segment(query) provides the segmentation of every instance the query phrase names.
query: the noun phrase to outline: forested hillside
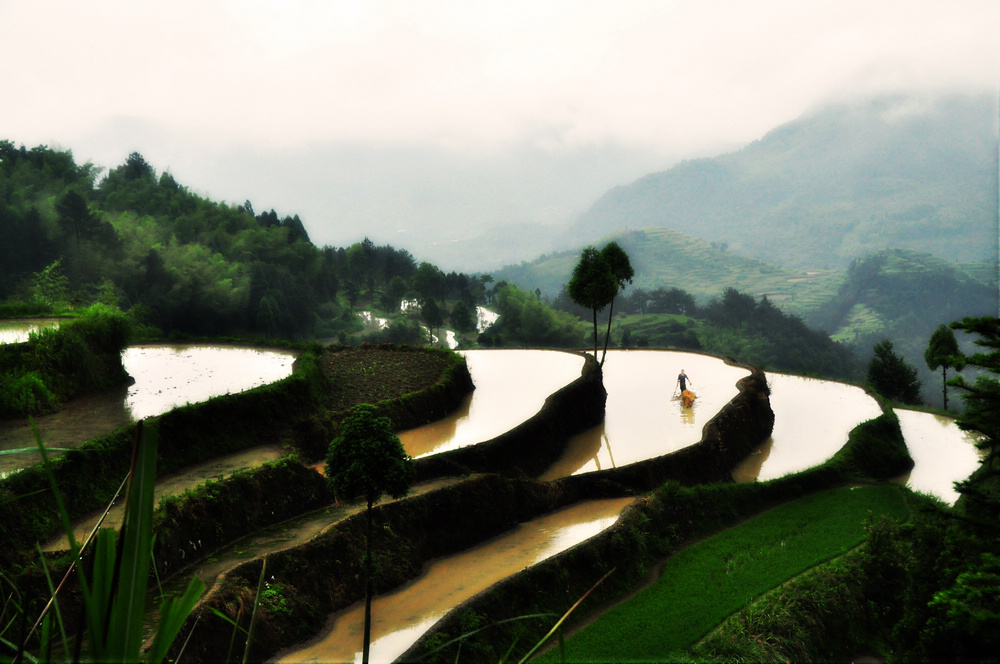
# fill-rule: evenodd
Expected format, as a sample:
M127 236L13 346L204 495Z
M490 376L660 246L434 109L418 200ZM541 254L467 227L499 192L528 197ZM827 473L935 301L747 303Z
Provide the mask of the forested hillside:
M933 385L936 376L925 364L922 358L931 334L938 325L969 316L997 315L998 305L996 281L988 275L975 274L959 266L919 252L895 249L877 252L862 259L852 262L836 295L816 308L807 318L809 324L826 331L835 339L849 343L857 349L862 358L867 358L873 345L884 338L892 339L896 350L917 368L925 384Z
M779 127L739 151L714 158L692 160L610 191L583 214L568 235L577 243L595 242L618 231L656 226L674 229L772 264L807 269L844 268L854 259L883 248L909 248L955 262L995 262L997 257L997 101L994 96L935 98L887 97L860 103L829 106Z
M288 338L329 338L361 327L353 313L355 306L375 305L387 311L398 311L402 298L434 299L443 322L450 314L445 301L465 303L465 315L483 297L484 281L453 273L446 275L431 264L419 264L407 251L363 241L346 248L315 247L298 216L280 216L273 210L255 214L250 201L236 207L198 197L166 172L160 174L136 152L101 179L101 170L90 164L76 164L71 153L40 146L30 149L0 140L0 299L28 304L34 314L101 301L131 311L140 322L164 334L262 336ZM420 340L416 322L402 329L399 340Z
M551 255L507 269L494 275L446 274L430 263L418 261L405 250L362 241L345 248L315 247L298 216L279 216L274 210L256 213L249 201L234 207L195 195L166 172L160 174L136 152L105 176L91 164L77 165L70 153L41 146L31 149L0 141L0 300L10 313L33 314L79 309L97 301L129 311L148 335L220 335L267 338L420 343L448 327L462 345L585 347L592 343L586 327L591 315L570 302L564 291L580 249ZM676 230L655 227L618 234L617 240L632 261L636 277L617 305L611 345L693 348L728 355L772 369L858 380L873 343L888 336L907 360L932 379L920 360L930 333L939 323L996 311L995 275L984 265L960 266L913 251L891 250L855 261L847 271L787 269L739 255L721 242L706 242ZM474 307L488 303L501 315L493 328L478 334ZM365 327L358 311L378 311L384 322ZM413 299L422 307L402 313L400 302Z
M732 252L723 244L701 240L687 233L666 228L651 227L623 232L605 239L614 239L628 254L635 271L634 287L650 290L662 287L678 287L691 294L703 304L716 297L729 286L758 297L767 295L770 300L790 312L804 316L836 293L843 275L841 270L804 270L783 268ZM505 280L531 290L538 288L548 297L555 297L568 281L581 247L546 255L533 261L507 267L492 274L498 280Z

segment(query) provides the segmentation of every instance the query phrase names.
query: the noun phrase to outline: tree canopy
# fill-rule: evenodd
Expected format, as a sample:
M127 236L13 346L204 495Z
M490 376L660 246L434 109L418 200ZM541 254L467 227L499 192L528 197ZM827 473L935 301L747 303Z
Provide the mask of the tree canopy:
M943 407L946 411L948 407L947 384L947 369L954 367L959 355L959 346L952 330L949 326L942 324L933 332L924 355L928 368L935 370L940 367L942 371L942 399Z
M892 343L889 339L885 339L874 346L874 354L868 365L867 376L868 383L880 394L886 398L910 405L917 405L921 403L919 382L916 369L894 352Z
M593 317L593 338L595 359L597 355L597 314L612 302L618 291L619 285L605 257L592 245L583 249L567 286L568 294L575 303L592 311Z
M615 298L627 285L633 283L634 271L627 254L617 242L612 241L603 247L600 254L604 261L616 284L616 290L609 304L609 313L607 329L601 360L601 365L603 366L609 341L613 316Z
M96 293L110 293L116 305L136 316L145 334L261 336L291 339L335 337L351 329L351 309L360 303L397 313L401 299L423 293L439 301L461 299L470 308L486 300L485 279L461 274L447 274L427 262L417 277L417 261L406 251L366 239L345 248L313 246L298 215L280 216L274 209L257 213L249 200L237 206L211 201L194 194L167 172L160 173L137 151L99 180L100 168L76 164L71 153L40 146L29 150L0 140L0 301L29 302L41 273L57 263L67 285L63 306L83 307L92 303Z
M378 416L376 407L367 403L354 407L340 425L340 434L331 442L327 458L327 476L336 495L347 500L361 494L366 501L366 551L365 560L366 582L366 597L363 654L363 661L367 662L370 648L371 606L373 592L372 567L372 541L374 533L372 514L373 505L385 492L396 499L405 496L414 475L412 458L407 455L399 438L393 432L390 418Z

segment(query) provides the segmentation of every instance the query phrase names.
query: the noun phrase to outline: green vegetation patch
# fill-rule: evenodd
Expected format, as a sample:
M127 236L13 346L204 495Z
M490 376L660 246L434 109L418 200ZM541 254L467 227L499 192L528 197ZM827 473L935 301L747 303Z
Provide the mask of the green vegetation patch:
M869 513L905 520L908 515L904 488L892 484L828 490L787 503L733 528L691 546L671 557L665 564L657 583L605 613L596 621L566 641L566 654L570 661L661 661L666 654L684 652L716 625L756 597L817 564L840 555L862 542L866 536L865 525ZM553 651L540 661L559 661L559 652Z
M124 383L128 378L121 361L121 353L129 342L132 332L132 319L116 308L96 303L58 328L45 328L31 334L27 342L0 346L0 419L9 419L56 410L61 402L84 394Z

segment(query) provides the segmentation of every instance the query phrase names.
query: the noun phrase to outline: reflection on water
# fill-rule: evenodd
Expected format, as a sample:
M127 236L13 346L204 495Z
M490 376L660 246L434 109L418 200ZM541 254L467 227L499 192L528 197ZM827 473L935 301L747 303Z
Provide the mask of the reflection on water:
M625 465L666 454L698 442L705 424L738 393L735 383L749 374L746 369L731 366L717 358L675 351L609 350L603 370L604 383L608 394L604 423L576 436L570 441L566 454L543 475L541 479L553 479L569 475ZM691 379L690 389L698 396L692 408L682 408L676 382L682 368Z
M60 319L54 318L37 318L35 319L0 319L0 344L15 343L21 343L27 341L31 333L36 332L41 328L58 327L60 323Z
M399 436L407 453L414 457L438 453L489 440L513 428L537 413L549 395L580 377L584 360L580 355L559 351L537 350L474 350L460 352L465 357L476 389L466 399L459 410L448 417L423 427L403 432Z
M458 554L429 564L420 578L396 592L376 597L372 605L372 637L370 662L391 662L412 645L414 641L456 605L522 569L553 556L602 531L614 523L618 515L633 499L588 501L520 525L511 532ZM333 616L325 633L306 647L279 655L280 662L360 662L363 640L364 606L361 602Z
M954 482L966 479L976 470L984 454L975 447L976 434L961 430L951 418L934 414L900 409L895 409L906 444L915 465L911 473L902 479L911 490L935 495L950 505L954 505L960 495L953 487Z
M165 346L137 346L126 349L122 357L125 370L136 380L131 386L118 388L72 400L55 413L34 418L43 440L48 447L66 448L75 446L143 418L159 415L178 405L203 401L218 395L241 391L279 380L291 373L295 354L290 351L262 351L250 348L214 346L169 345ZM34 438L28 420L13 420L0 423L0 450L35 448ZM0 455L0 477L20 468L35 464L41 459L35 451L10 455Z
M823 463L833 456L847 441L849 432L859 424L882 414L878 403L861 388L836 382L769 372L766 377L771 390L770 403L775 416L774 426L771 438L731 471L737 482L764 481L801 471Z

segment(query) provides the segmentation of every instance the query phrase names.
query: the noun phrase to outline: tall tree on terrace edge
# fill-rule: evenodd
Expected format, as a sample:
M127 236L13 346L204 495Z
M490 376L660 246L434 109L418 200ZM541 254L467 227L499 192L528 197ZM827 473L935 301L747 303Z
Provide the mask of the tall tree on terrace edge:
M618 283L611 271L606 260L597 249L592 246L588 246L583 249L579 260L573 271L571 278L567 286L567 291L571 299L579 305L592 310L593 319L594 356L597 357L597 314L612 301L618 291Z
M955 367L956 359L960 354L958 343L951 328L942 323L935 331L930 338L928 346L925 352L925 358L927 365L932 371L940 367L942 372L943 409L948 410L947 384L948 385L946 372L948 368Z
M616 290L610 301L608 323L600 365L603 366L610 337L613 314L614 298L624 289L627 284L631 284L634 276L634 271L627 254L616 242L612 241L601 250L600 254L604 259L616 283Z
M412 459L405 451L399 438L393 432L391 420L387 417L380 417L374 405L365 403L355 406L341 424L339 435L331 442L326 461L327 477L338 498L349 499L361 494L366 502L366 550L364 560L366 588L362 662L368 664L371 638L371 605L374 592L372 556L373 522L373 505L386 493L396 499L406 495L415 472Z

